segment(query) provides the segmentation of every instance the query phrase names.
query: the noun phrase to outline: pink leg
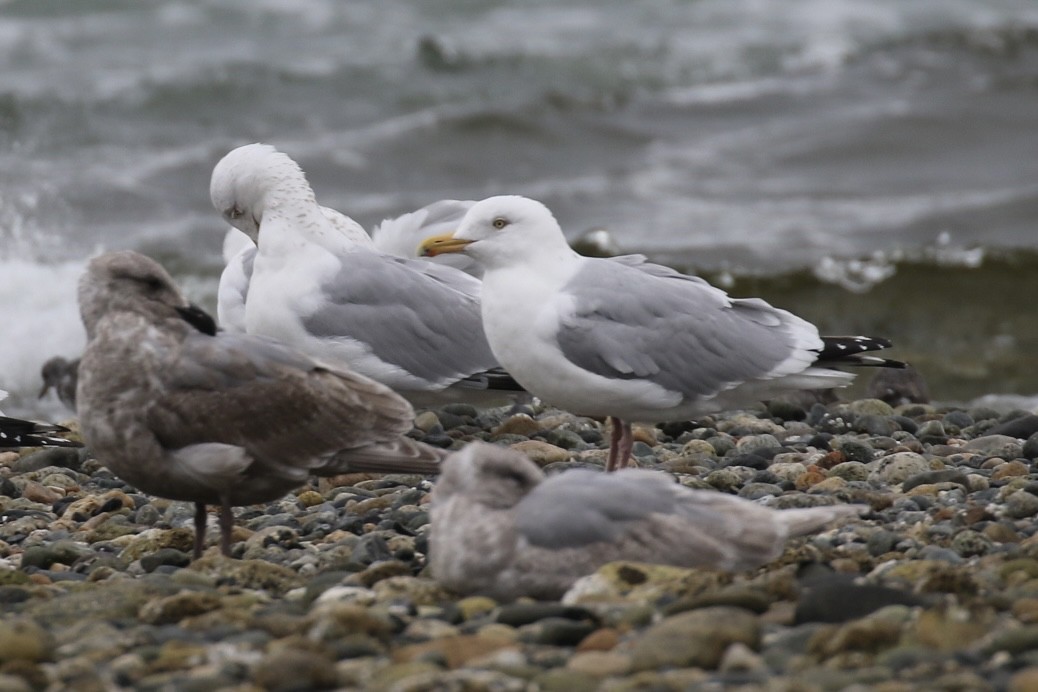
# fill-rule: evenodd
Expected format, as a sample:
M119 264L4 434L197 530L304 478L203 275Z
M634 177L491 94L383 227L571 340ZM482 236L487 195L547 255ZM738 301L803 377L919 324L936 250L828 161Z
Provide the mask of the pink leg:
M624 421L621 422L622 432L617 448L618 466L621 469L627 467L630 460L631 453L633 446L633 433L631 423Z
M610 472L627 466L633 443L633 438L630 424L614 416L610 416L609 420L612 426L610 444L610 450L605 471Z
M221 537L221 544L220 542L221 551L224 556L231 557L230 546L231 548L231 535L234 523L234 516L229 504L222 503L219 512L219 522Z
M195 533L195 538L193 556L195 560L201 557L205 544L205 538L207 519L206 505L203 503L195 503L195 515L194 519Z

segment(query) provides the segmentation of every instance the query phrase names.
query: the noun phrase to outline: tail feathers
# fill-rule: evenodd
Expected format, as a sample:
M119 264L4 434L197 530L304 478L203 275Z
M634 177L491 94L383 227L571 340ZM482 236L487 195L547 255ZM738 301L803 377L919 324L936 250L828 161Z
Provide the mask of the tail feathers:
M471 375L460 381L459 385L465 388L472 389L502 391L524 392L525 390L511 375L502 368L494 368L489 370Z
M861 336L822 336L823 346L815 363L827 365L844 365L870 367L904 368L908 365L900 361L873 356L860 355L872 351L876 351L891 347L892 343L885 338Z
M50 435L50 433L68 432L68 428L54 424L44 424L26 420L0 416L0 448L39 447L67 447L71 448L82 447L82 443Z
M448 455L446 451L406 437L401 437L389 442L379 443L353 449L342 450L333 455L320 467L312 470L316 475L325 476L356 472L367 473L397 473L427 475L438 475L440 471L440 463Z
M789 537L805 535L821 530L831 523L839 519L847 517L856 517L868 512L870 508L866 505L835 505L829 506L782 510L776 516L787 526Z

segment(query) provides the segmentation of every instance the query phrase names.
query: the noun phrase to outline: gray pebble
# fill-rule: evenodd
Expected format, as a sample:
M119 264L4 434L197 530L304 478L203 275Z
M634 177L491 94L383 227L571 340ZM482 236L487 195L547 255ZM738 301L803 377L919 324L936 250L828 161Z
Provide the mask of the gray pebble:
M1030 517L1038 513L1038 497L1024 490L1018 490L1010 495L1006 500L1005 505L1005 512L1007 516L1018 519Z

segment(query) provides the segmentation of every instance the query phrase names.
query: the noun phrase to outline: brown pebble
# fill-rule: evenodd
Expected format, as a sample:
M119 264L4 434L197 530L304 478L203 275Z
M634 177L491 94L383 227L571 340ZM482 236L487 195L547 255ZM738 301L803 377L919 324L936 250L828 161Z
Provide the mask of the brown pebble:
M56 502L64 496L63 492L49 486L45 486L35 481L27 481L22 491L22 495L24 498L37 503L50 505Z
M807 467L806 471L795 479L794 484L797 490L804 490L825 480L827 477L824 470L813 464Z
M305 507L309 508L324 503L324 496L317 492L312 490L304 490L297 495L298 501Z
M1001 523L991 523L984 528L982 532L985 536L993 541L1000 543L1018 543L1021 539L1020 534L1011 527Z
M525 437L529 437L541 431L540 424L527 414L516 414L506 419L496 428L491 432L494 437L510 434L520 435Z
M620 637L619 633L616 629L607 627L596 630L583 639L576 648L577 652L588 651L607 651L613 649L619 642Z
M632 427L632 438L635 442L639 441L651 446L657 445L657 429L653 426L642 424L634 424Z
M1011 677L1007 688L1008 692L1032 692L1038 689L1038 667L1032 666L1018 671Z
M1018 477L1028 475L1029 469L1027 465L1019 461L1015 461L1006 462L998 466L993 472L991 478L995 480L1011 477Z
M986 506L972 506L965 510L963 517L967 525L971 525L981 521L988 520L992 518Z
M1038 622L1038 598L1022 598L1015 601L1012 606L1011 611L1014 617L1022 623L1027 624L1032 624Z
M551 463L563 461L567 461L570 457L570 453L566 450L552 444L538 440L526 440L510 445L510 448L520 451L541 467Z
M828 470L839 464L847 461L846 455L840 450L836 450L827 453L820 458L815 464L819 467Z

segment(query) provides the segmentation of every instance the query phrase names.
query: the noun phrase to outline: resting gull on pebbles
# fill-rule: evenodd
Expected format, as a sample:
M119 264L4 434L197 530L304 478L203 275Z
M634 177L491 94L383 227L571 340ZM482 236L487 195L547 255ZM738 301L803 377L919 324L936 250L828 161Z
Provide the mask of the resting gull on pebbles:
M231 151L213 169L210 191L213 204L228 222L251 237L257 245L245 308L246 333L270 336L328 362L341 363L396 390L423 406L461 400L483 403L519 389L512 378L500 370L483 332L479 303L480 280L451 267L420 260L392 256L341 234L323 213L302 170L292 159L268 145L250 144Z
M385 386L343 368L323 364L272 340L241 334L217 334L213 319L185 299L161 265L133 251L107 253L91 260L79 286L80 311L89 340L80 364L77 401L83 436L97 458L122 479L147 493L195 503L195 557L203 551L207 504L220 505L221 552L229 554L233 518L231 506L272 501L305 482L310 474L332 475L349 471L435 473L442 452L403 436L412 428L413 410L407 402Z
M633 443L629 421L655 422L688 419L707 412L733 408L795 390L846 386L855 376L829 367L833 365L870 365L903 367L902 363L859 354L888 347L888 340L868 337L821 337L813 324L758 299L734 299L705 281L634 256L607 259L583 257L571 249L551 212L540 202L515 195L486 198L472 207L453 236L428 239L422 246L427 254L466 252L483 266L482 310L484 327L495 356L527 391L551 404L587 416L609 416L613 427L607 470L625 466Z
M575 581L611 561L625 560L736 571L754 568L781 556L787 538L815 532L838 518L860 515L868 508L860 505L838 505L778 511L739 497L719 492L684 488L665 473L628 468L611 475L579 468L546 477L534 463L517 451L476 441L445 459L431 497L430 565L434 577L444 586L459 593L485 595L505 602L524 596L557 600Z

